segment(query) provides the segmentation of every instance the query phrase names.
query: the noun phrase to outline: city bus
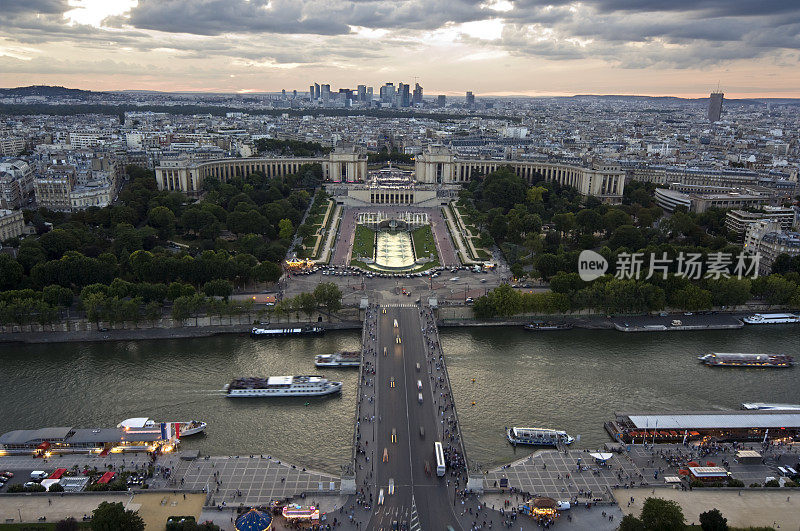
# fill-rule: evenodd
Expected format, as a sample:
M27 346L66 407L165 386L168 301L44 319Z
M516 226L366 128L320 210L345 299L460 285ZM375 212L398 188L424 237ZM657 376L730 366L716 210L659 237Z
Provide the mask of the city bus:
M437 441L434 445L434 451L435 451L437 470L436 468L437 476L441 477L445 475L446 468L444 455L443 450L442 443Z

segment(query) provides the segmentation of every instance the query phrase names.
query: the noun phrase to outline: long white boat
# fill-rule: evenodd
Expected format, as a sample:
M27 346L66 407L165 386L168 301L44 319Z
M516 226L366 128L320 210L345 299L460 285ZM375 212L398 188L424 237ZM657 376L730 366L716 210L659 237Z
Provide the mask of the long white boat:
M753 402L749 403L741 403L741 409L746 410L773 410L796 411L800 411L800 404L769 403L757 402Z
M361 353L358 351L342 351L332 354L319 354L315 356L315 366L320 367L358 367L360 364L360 359Z
M796 323L800 323L800 316L788 313L780 313L760 314L756 314L743 318L742 321L747 324L775 324Z
M257 377L243 377L234 379L230 384L226 384L224 388L227 397L259 397L304 396L320 396L333 394L341 391L342 383L328 380L323 377L298 375L300 376L271 376L267 378Z
M324 334L325 330L323 327L306 325L301 327L281 328L263 328L253 327L250 333L251 337L257 338L298 335L315 335Z
M510 443L543 446L556 446L560 444L568 445L574 442L574 438L568 435L565 431L541 428L528 428L512 427L506 429L507 437Z
M139 417L126 419L119 423L117 427L127 430L160 429L161 422L157 422L147 417ZM207 423L200 421L185 421L181 422L167 422L167 424L179 424L179 437L185 437L201 433L206 429Z

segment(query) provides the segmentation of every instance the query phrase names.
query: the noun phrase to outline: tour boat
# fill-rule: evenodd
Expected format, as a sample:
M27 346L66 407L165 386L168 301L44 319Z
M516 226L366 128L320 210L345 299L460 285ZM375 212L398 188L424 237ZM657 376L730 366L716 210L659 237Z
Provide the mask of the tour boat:
M146 417L140 417L125 419L116 426L127 431L133 430L154 429L159 429L163 422L158 422ZM172 422L168 422L165 424L179 424L179 437L185 437L201 433L207 428L207 422L194 421Z
M320 396L333 394L341 391L342 383L331 381L319 376L301 376L271 376L266 378L258 377L242 377L234 379L230 384L226 384L224 388L227 397L269 397L292 396Z
M508 441L514 445L519 444L546 446L556 446L560 444L568 445L574 442L574 438L568 435L565 431L541 428L528 428L512 427L506 429Z
M358 367L360 364L360 359L361 353L358 351L340 351L333 354L319 354L315 356L315 366L320 367Z
M255 338L268 337L299 335L314 335L323 334L325 330L323 327L315 326L302 326L304 327L281 328L259 328L255 327L251 330L250 335Z
M737 367L768 367L783 368L790 367L794 364L792 356L777 354L760 354L738 353L710 353L697 358L704 364L710 366Z
M524 329L528 330L541 331L563 330L567 330L572 329L573 325L570 323L557 323L547 322L535 321L528 324L524 325Z
M747 324L773 324L796 323L800 323L800 316L794 314L784 313L773 313L769 314L755 314L751 316L743 318L742 321Z

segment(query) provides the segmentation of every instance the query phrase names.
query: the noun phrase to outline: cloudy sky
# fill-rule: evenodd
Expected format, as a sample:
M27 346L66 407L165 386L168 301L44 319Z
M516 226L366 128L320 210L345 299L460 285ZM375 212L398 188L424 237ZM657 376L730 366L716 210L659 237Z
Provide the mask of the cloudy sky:
M496 94L559 95L599 93L695 96L706 94L719 83L728 97L800 97L800 0L419 0L0 0L0 86L51 84L98 90L131 89L212 91L276 91L283 88L305 90L312 81L331 83L333 88L418 80L428 94Z

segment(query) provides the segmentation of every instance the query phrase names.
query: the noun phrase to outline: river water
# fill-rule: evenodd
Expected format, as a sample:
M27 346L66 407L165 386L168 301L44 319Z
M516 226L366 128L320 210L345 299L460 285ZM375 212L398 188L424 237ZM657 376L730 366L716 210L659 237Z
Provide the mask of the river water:
M322 337L253 340L246 336L227 335L208 338L144 341L0 346L0 432L50 426L111 427L127 417L146 416L159 421L206 420L209 424L207 435L183 439L182 447L213 455L271 454L290 462L335 473L350 459L357 376L357 370L315 370L313 354L358 349L360 332L331 332ZM695 356L709 352L777 352L797 355L800 344L800 325L749 327L742 330L627 334L615 331L579 330L531 333L517 328L475 328L443 329L441 336L469 458L487 467L514 459L514 449L504 440L504 426L536 426L563 429L580 436L579 447L597 448L609 439L602 426L616 411L736 409L742 401L800 402L799 367L791 369L724 369L701 366ZM320 374L344 382L342 396L313 399L226 399L219 390L234 377L247 375Z

